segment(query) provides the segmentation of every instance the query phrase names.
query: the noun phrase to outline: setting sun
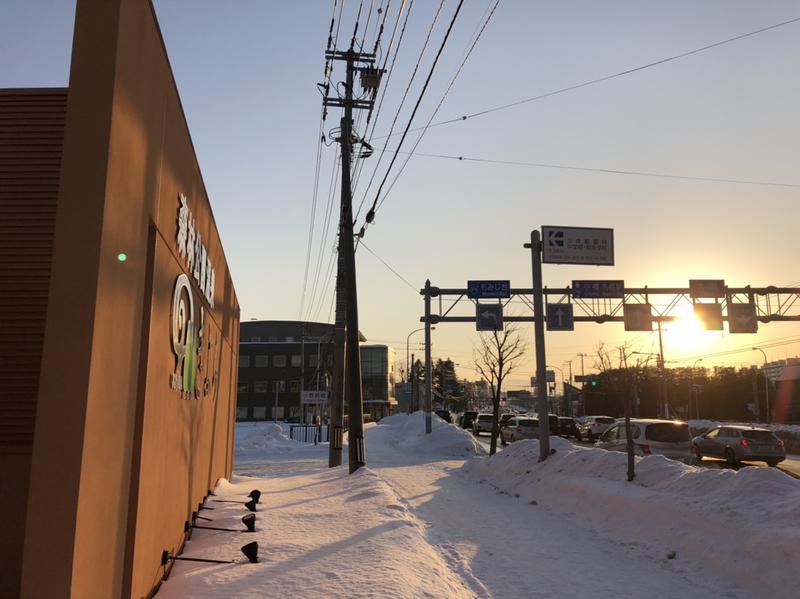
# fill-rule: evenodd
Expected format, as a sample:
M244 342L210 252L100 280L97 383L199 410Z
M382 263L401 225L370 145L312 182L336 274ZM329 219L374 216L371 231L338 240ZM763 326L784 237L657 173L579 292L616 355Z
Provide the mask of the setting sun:
M675 309L678 319L663 326L664 336L665 353L670 355L681 354L701 353L713 349L722 340L723 331L710 331L705 329L702 323L695 315L692 307L688 305Z

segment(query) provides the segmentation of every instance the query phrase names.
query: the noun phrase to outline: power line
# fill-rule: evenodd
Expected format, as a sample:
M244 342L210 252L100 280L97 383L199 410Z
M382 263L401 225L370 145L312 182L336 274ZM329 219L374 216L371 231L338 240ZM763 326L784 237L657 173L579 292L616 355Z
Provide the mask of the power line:
M698 48L622 71L559 89L487 109L431 124L429 128L464 121L468 119L500 111L560 94L572 91L640 71L699 53L723 45L798 22L800 17L798 17L717 42ZM424 129L420 127L412 131Z
M770 186L792 188L800 188L800 184L759 180L748 180L713 177L681 175L644 171L584 167L572 165L491 159L456 155L416 152L403 152L398 152L405 155L455 160L466 162L472 162L516 166L555 169L612 174L699 181L764 186Z
M412 154L415 152L421 141L444 102L451 89L477 44L495 12L501 0L497 0L488 14L469 48L431 115L416 140L409 154L404 161L377 207L379 207L383 204L410 160Z
M376 117L372 127L372 131L369 136L369 141L371 141L384 101L387 96L389 83L394 72L394 68L404 36L413 5L413 0L410 0L409 4L397 44L387 76L387 80L383 87L383 92L376 111ZM383 158L384 152L388 144L388 138L387 138L373 170L371 176L355 214L355 218L357 219L365 201L368 191L371 187L380 164ZM390 46L383 63L382 69L386 72L386 67L393 42L395 33L401 17L404 3L400 8L390 42ZM399 113L399 107L390 127L390 133L393 132ZM359 175L355 182L354 189L355 189L360 178L360 171Z
M414 118L423 98L445 46L463 4L464 0L460 0L437 53L432 64L429 72L402 136L398 145L398 152L408 133ZM396 151L390 162L389 166L379 187L372 205L365 218L367 223L371 222L374 217L374 212L383 187L398 155Z
M418 288L411 283L384 260L379 256L364 243L362 238L361 244L364 248L376 258L388 269L396 276L408 286L416 294L418 294Z

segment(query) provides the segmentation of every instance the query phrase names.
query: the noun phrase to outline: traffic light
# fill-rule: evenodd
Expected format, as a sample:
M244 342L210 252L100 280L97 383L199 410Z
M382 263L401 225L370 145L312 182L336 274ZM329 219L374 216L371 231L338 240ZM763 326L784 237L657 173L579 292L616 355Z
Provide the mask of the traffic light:
M589 384L590 388L594 389L598 387L599 383L599 381L597 377L592 377L589 382Z

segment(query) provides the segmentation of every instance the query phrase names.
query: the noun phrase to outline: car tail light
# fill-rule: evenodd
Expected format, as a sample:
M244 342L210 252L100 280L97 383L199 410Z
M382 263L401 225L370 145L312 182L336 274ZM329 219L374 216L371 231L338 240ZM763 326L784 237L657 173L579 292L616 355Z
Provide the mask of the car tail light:
M600 424L599 426L599 423L594 423L593 426L595 428L599 428Z
M651 455L651 451L649 445L643 444L639 445L639 446L645 455Z
M747 439L741 439L740 443L741 443L742 446L747 446L749 443Z
M784 441L780 439L778 439L778 446L780 447L784 447Z

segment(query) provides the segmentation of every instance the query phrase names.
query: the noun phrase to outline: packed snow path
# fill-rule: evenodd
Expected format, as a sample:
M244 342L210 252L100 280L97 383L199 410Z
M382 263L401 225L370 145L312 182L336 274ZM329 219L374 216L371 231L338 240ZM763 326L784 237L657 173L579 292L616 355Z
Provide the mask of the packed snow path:
M477 597L514 597L571 598L579 596L618 598L643 596L697 598L738 596L727 583L712 578L699 567L661 555L649 555L640 545L619 543L599 537L593 530L581 526L582 518L571 519L497 490L488 484L479 484L460 473L464 459L426 459L424 454L411 455L398 450L389 438L381 439L381 426L368 430L369 464L404 500L406 507L427 525L427 538L440 552L450 567L462 576Z

